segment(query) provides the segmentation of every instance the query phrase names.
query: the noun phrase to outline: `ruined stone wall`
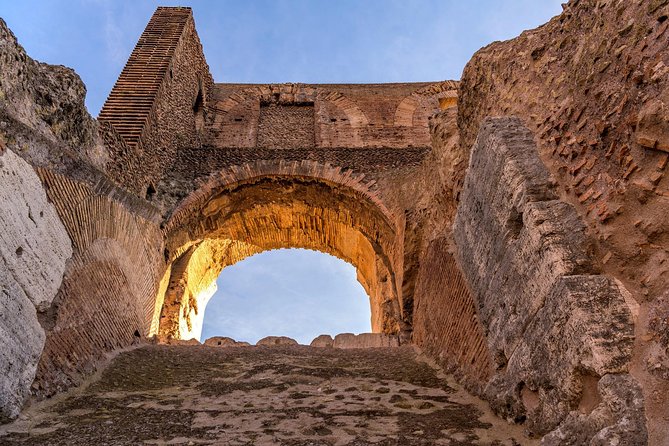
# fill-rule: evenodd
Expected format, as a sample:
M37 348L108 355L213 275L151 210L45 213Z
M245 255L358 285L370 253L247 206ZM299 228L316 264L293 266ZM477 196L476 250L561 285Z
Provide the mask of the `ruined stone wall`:
M314 148L388 148L427 147L431 143L427 125L428 117L440 108L440 100L454 97L457 84L454 80L434 83L412 83L357 85L319 84L288 84L266 85L240 84L215 84L210 102L211 120L208 124L206 145L218 147L259 148L285 147L286 142L280 137L276 139L266 139L259 132L258 122L262 122L262 131L279 135L285 132L286 123L280 120L272 122L262 119L263 113L281 110L295 114L301 106L313 105L313 115L308 126L299 126L313 128L313 138L304 139L298 144L289 147Z
M622 444L644 445L647 440L642 392L638 382L628 374L634 340L634 317L639 308L622 284L607 276L599 275L588 252L588 237L574 207L558 199L547 171L538 157L531 133L515 118L488 118L482 125L471 155L454 226L454 235L460 267L471 289L493 358L495 371L483 392L494 410L509 420L525 423L531 435L545 435L543 444L577 444L581 441L618 441Z
M155 190L157 182L180 148L200 147L204 122L207 118L207 106L213 83L199 40L190 8L158 8L146 28L100 113L100 122L110 124L123 139L127 146L114 151L108 164L109 175L121 186L141 196L151 197Z
M162 238L158 225L158 213L153 208L115 187L108 179L100 178L99 184L91 185L77 182L45 169L38 170L50 200L54 204L72 242L73 254L66 267L62 284L50 307L43 313L42 324L47 330L46 341L32 390L38 395L50 395L62 389L78 384L83 377L92 372L106 353L127 346L148 336L154 311L154 300L165 263L162 254Z
M665 1L648 1L582 0L567 2L563 13L545 25L507 42L497 42L477 52L464 71L460 89L459 124L464 151L471 148L482 120L485 116L516 115L535 132L539 155L559 185L557 193L575 207L595 241L595 256L600 260L603 271L621 280L641 306L632 371L644 386L652 443L666 437L667 404L664 397L669 391L669 346L662 321L669 312L666 285L669 272L668 229L665 209L669 203L669 185L666 174L667 154L667 96L669 76L668 27L669 4Z

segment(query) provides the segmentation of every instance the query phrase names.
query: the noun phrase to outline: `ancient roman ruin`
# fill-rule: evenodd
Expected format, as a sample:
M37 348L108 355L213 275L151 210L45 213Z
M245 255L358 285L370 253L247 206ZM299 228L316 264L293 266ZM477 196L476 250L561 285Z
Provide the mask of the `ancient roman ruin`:
M369 406L397 389L393 408L365 427L377 437L355 443L357 424L350 424L348 443L327 442L335 428L326 423L309 431L322 443L266 439L256 444L435 444L453 428L467 431L450 444L502 444L472 439L478 415L468 415L449 426L415 395L439 387L410 345L452 374L467 391L486 400L500 421L514 423L524 433L519 444L566 445L669 445L669 210L669 2L665 0L570 0L552 21L506 42L496 42L476 52L459 79L433 83L353 85L260 85L215 83L210 74L189 8L157 8L97 118L93 119L84 107L85 86L71 69L34 62L0 20L0 420L16 420L26 402L55 397L83 382L105 364L108 354L139 345L110 364L105 380L87 389L88 400L110 392L142 391L193 379L203 397L221 396L203 371L166 372L173 364L235 364L244 355L250 371L233 389L254 393L247 380L272 363L279 368L293 354L302 371L337 363L343 377L356 363L379 364L363 373L387 393L358 383L345 389ZM373 332L384 334L383 349L335 349L326 337L312 356L300 346L218 348L235 342L220 337L206 346L154 345L199 336L205 307L222 269L258 252L284 247L313 249L331 254L353 264L370 299ZM9 444L101 444L89 430L78 432L79 440L58 440L56 428L2 438ZM392 417L403 426L391 442L382 435ZM117 431L118 444L136 444L148 439ZM117 414L139 417L135 400ZM297 402L314 397L304 388L291 394ZM155 375L136 388L127 379ZM71 420L89 412L71 404ZM171 439L192 435L175 428ZM360 346L381 344L360 338Z

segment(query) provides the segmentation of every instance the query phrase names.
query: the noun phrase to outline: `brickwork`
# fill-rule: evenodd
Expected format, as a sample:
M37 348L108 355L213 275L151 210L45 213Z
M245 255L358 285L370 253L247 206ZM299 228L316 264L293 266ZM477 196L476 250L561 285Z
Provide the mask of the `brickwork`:
M72 241L74 253L66 267L63 282L49 310L42 316L41 323L47 330L45 346L41 356L33 389L37 395L49 395L77 383L93 370L105 353L131 344L148 335L154 310L154 301L158 283L164 264L161 251L162 238L155 220L158 214L146 204L140 202L103 179L95 186L80 183L45 169L39 169L39 174L46 187L48 197L53 203Z
M216 84L211 97L212 121L208 127L208 144L217 147L252 147L256 145L261 104L294 105L313 103L315 108L315 142L302 148L335 148L344 147L367 148L429 147L430 139L427 125L428 117L440 108L439 98L454 97L458 82L446 81L439 83L349 85L318 85L292 84L270 85ZM284 124L278 122L275 131L280 131ZM259 143L258 147L271 147Z
M206 113L206 106L213 82L197 36L190 8L158 8L143 33L104 106L98 119L103 123L109 123L121 137L127 147L116 148L107 167L109 174L119 184L143 196L148 186L156 182L178 148L199 146L201 137L196 121Z
M413 324L413 342L426 352L439 360L447 370L455 372L469 387L480 392L492 375L493 365L484 330L476 312L475 301L450 249L448 239L437 239L431 243L426 254L422 259L417 284Z
M313 147L315 143L314 122L314 104L284 105L268 104L261 105L258 126L258 138L256 147L285 148L298 148Z

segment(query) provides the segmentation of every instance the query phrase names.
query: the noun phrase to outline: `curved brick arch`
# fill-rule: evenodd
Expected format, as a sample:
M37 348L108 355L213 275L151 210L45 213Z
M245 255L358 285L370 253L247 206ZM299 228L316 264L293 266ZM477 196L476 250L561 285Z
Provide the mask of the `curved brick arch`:
M209 199L217 191L233 188L235 185L253 181L259 178L270 176L275 177L300 177L349 188L362 199L373 203L391 226L396 229L403 224L401 212L386 205L374 181L366 181L364 175L360 175L331 164L305 160L301 161L260 160L255 162L233 166L209 176L206 181L179 203L164 224L164 232L167 234L191 215Z
M405 127L415 126L418 121L427 119L427 115L426 110L433 110L439 108L439 99L446 97L457 97L458 82L454 81L445 81L439 83L431 84L416 90L410 95L404 98L398 105L395 111L394 125Z
M306 162L270 162L266 161L236 166L214 175L181 203L165 224L166 258L173 266L161 316L161 335L175 337L200 336L197 327L201 327L202 309L213 293L211 285L222 269L250 255L267 250L282 248L302 248L325 252L350 263L358 270L358 278L370 297L373 330L395 333L406 327L401 315L399 302L401 267L401 246L396 214L385 206L371 184L365 183L363 178L329 165ZM190 315L191 321L184 321L183 314ZM231 249L223 250L222 246L235 246Z

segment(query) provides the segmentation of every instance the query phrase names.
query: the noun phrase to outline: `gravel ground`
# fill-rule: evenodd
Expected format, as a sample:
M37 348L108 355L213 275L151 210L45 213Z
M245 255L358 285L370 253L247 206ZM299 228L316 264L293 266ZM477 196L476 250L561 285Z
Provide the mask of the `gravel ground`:
M492 416L484 403L465 392L412 347L343 350L302 346L217 348L201 346L173 346L149 345L119 354L106 369L80 388L28 408L16 422L0 427L0 445L136 445L140 444L336 446L447 445L520 445L537 443L523 437L521 430Z

